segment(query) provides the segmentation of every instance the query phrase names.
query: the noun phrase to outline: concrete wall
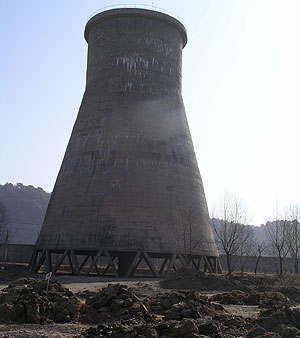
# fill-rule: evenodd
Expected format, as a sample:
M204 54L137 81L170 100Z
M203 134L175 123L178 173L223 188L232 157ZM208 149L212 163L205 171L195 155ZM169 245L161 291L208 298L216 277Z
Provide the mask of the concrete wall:
M3 244L0 244L0 261L4 261L6 256L7 257L9 262L24 263L29 263L34 246L35 245L14 244L8 244L7 246ZM6 252L7 249L7 254Z
M279 274L279 267L278 258L274 257L261 257L258 267L257 272L260 273L266 273ZM246 258L242 258L245 260L244 272L254 272L256 261L256 257L250 256ZM284 273L294 273L293 262L289 257L284 260L283 269ZM233 271L241 271L241 264L240 257L236 256L232 256L232 265ZM227 271L227 264L225 255L221 255L220 260L222 267L222 269Z

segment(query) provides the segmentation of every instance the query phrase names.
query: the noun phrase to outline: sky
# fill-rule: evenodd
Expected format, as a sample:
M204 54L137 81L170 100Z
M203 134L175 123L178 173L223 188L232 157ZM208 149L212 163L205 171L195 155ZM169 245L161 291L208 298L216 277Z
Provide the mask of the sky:
M188 42L183 51L183 97L200 171L210 212L226 190L238 196L247 204L252 224L258 225L272 219L275 203L283 210L290 204L300 204L300 133L300 38L300 0L201 0L183 1L143 1L148 6L162 8L178 15L188 31ZM114 3L107 1L53 0L49 1L27 0L0 0L0 179L0 184L21 182L52 191L81 101L84 92L87 55L87 44L83 37L84 28L88 18L96 11ZM120 5L129 2L117 0Z

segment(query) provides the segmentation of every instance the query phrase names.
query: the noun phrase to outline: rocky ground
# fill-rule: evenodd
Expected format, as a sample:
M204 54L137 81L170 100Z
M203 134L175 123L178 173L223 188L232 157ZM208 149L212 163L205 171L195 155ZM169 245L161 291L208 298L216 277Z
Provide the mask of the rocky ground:
M9 265L0 270L0 281L2 288L0 295L0 338L9 337L65 337L80 338L111 337L115 338L122 337L154 338L159 337L202 337L224 338L245 337L284 337L289 338L300 337L300 278L296 276L286 276L282 278L272 275L237 275L231 276L205 274L191 270L180 270L167 280L141 279L111 279L95 277L54 276L48 286L43 275L26 274L24 268L13 266L13 272L9 271ZM23 278L13 281L22 276Z

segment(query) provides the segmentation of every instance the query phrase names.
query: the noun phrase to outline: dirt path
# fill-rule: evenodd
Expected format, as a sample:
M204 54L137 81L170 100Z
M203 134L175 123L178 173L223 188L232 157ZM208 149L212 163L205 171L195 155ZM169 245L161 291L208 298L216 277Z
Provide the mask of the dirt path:
M138 279L130 278L105 278L97 277L75 276L55 276L52 280L56 280L64 286L70 289L73 293L77 293L85 291L98 292L100 289L108 286L108 284L114 284L121 283L129 286L134 289L135 292L140 295L152 296L158 293L164 293L166 289L162 289L159 283L161 279L156 279L142 278Z

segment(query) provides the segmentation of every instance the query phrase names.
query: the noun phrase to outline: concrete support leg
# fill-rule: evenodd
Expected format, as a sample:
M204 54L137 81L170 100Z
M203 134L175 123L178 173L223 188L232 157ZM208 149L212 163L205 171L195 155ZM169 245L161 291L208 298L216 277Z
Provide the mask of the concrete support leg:
M74 250L70 250L70 254L74 267L76 275L80 275L80 271L76 255L75 254Z
M177 254L173 254L170 260L170 262L166 272L166 277L168 277L170 273L172 268L174 268L175 261L177 256Z
M148 266L147 275L150 271L155 278L168 277L172 271L177 271L179 267L189 268L193 268L199 271L214 273L222 273L222 269L219 258L214 256L190 255L175 253L167 253L159 255L155 253L143 251L133 252L123 252L109 251L105 249L93 250L65 249L67 250L34 249L28 268L31 272L38 272L43 264L43 271L47 273L52 271L53 275L61 267L64 261L69 263L72 274L80 275L82 270L85 269L85 275L89 275L94 268L98 276L107 274L108 272L116 277L130 277L134 276L137 269L143 261ZM101 257L105 257L107 264L101 271L97 263ZM52 264L51 259L56 254L58 259L56 264ZM158 263L162 264L158 267ZM200 262L203 258L203 263ZM89 259L92 262L89 264Z
M222 274L221 273L223 272L222 267L218 256L216 259L216 267L217 265L216 273Z
M52 271L51 253L47 248L45 253L46 267L46 273L50 273L48 272Z
M34 268L36 264L38 255L38 251L36 250L34 250L31 257L28 268L29 271L33 271Z
M107 268L111 267L112 270L115 276L115 277L119 277L119 275L117 269L115 267L112 257L111 257L109 252L106 250L104 250L105 256L106 256L108 261L108 265Z
M146 251L142 253L143 254L145 261L150 269L152 273L156 278L160 278L161 277L160 275L155 268L155 266L153 265L149 256Z
M103 250L99 250L96 256L95 257L91 255L92 261L88 269L89 270L86 270L85 274L87 277L92 270L94 266L95 268L97 275L99 275L98 267L97 266L97 262L99 258L102 254Z
M165 258L159 271L159 273L162 277L164 275L163 272L167 263L169 259L170 258Z
M46 250L43 250L41 253L40 257L39 257L35 266L33 269L33 272L36 273L37 273L40 268L44 262L46 254Z
M57 262L57 263L54 268L52 272L53 272L54 275L58 269L63 262L66 257L69 253L69 250L65 250L63 254L60 257Z
M186 261L184 257L182 256L184 255L178 254L178 258L180 262L184 268L188 268L187 262Z
M91 255L87 255L82 262L79 267L79 271L81 271L81 270L84 266L85 264L88 260L90 256Z
M204 272L208 271L207 270L211 273L213 273L214 272L210 261L208 257L207 256L203 256L204 258Z
M123 254L120 256L118 256L119 263L118 264L118 273L120 277L129 277L134 275L135 270L137 266L137 262L139 259L141 255L141 252L136 252L138 253L126 253L125 255Z

